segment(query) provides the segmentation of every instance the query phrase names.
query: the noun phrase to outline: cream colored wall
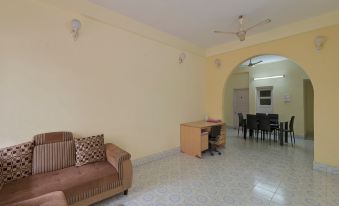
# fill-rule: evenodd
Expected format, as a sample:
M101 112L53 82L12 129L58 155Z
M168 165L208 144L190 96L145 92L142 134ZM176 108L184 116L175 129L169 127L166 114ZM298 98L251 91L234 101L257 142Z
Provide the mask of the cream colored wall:
M11 0L1 2L0 11L0 114L0 148L30 140L35 133L65 130L72 131L78 136L84 136L105 133L105 142L113 142L132 153L133 159L179 146L179 123L202 119L204 115L203 77L206 58L187 52L186 62L178 65L178 57L182 50L96 21L74 13L70 13L32 1ZM83 24L78 41L74 42L70 33L69 22L75 17L80 19Z
M339 71L337 63L337 57L339 53L339 25L329 27L300 34L278 40L272 41L241 49L209 57L206 72L206 111L211 116L222 118L223 91L226 80L236 66L241 62L255 55L268 54L275 54L285 56L289 58L303 68L312 81L314 87L315 109L315 149L314 160L317 162L339 167L339 138L336 134L337 122L336 117L339 116L339 110L337 106L339 103L339 95L333 91L339 88L339 82L337 79L339 75ZM328 39L324 47L321 51L316 51L313 44L314 38L319 35L324 35ZM216 68L214 62L215 58L219 58L223 64L222 69Z
M303 87L303 80L308 78L307 74L298 65L293 62L288 60L278 62L258 65L253 69L250 70L250 89L249 93L250 99L249 98L250 106L250 112L255 114L256 110L256 88L259 87L273 86L273 112L279 114L279 119L282 121L289 121L292 115L296 116L295 121L294 130L295 128L295 134L299 136L304 136L304 110ZM254 81L254 77L276 76L277 75L285 75L285 78L275 79L260 80ZM289 95L291 101L286 103L284 101L284 95Z
M225 123L229 126L233 126L234 125L233 120L233 97L234 89L240 89L249 88L249 73L247 72L234 72L229 78L226 83L224 93L224 100L223 98L224 104L224 119Z

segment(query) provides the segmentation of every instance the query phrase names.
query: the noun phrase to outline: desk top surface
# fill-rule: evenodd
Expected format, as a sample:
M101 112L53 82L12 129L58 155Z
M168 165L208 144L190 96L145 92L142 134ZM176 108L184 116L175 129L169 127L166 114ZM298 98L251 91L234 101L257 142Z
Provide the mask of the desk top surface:
M186 126L201 128L204 128L214 126L222 126L226 124L223 122L214 123L212 122L207 122L203 120L201 121L199 121L186 123L180 124Z

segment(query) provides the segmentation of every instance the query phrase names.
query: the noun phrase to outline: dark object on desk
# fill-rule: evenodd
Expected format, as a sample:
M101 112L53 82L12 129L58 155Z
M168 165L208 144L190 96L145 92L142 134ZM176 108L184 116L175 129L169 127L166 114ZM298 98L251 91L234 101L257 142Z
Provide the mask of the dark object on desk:
M247 114L246 125L246 130L249 129L250 137L253 137L253 132L256 132L256 136L258 141L258 120L256 115ZM245 135L244 135L246 138L246 132L248 131L245 131Z
M242 132L244 133L245 120L242 113L238 113L239 122L238 125L238 137L239 135L239 129L242 128Z
M221 154L221 152L217 150L218 144L217 144L220 137L221 130L221 126L213 126L211 129L210 133L209 134L209 147L208 149L211 155L213 156L215 154L212 152L217 152L220 156Z

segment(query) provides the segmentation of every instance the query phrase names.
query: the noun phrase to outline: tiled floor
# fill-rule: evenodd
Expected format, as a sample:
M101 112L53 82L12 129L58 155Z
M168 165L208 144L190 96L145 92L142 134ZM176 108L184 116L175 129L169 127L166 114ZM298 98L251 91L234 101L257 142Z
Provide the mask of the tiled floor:
M211 156L207 153L200 159L183 154L176 155L140 166L135 169L133 185L128 196L121 195L104 201L96 205L116 205L123 204L127 206L167 206L181 205L186 206L209 206L230 205L241 206L245 205L252 206L258 205L262 206L266 205L313 206L323 205L334 206L339 206L339 175L330 175L312 170L313 154L313 141L298 140L296 147L286 146L282 147L277 144L262 143L251 140L245 142L242 138L236 137L234 130L230 129L226 149L222 150L222 156Z

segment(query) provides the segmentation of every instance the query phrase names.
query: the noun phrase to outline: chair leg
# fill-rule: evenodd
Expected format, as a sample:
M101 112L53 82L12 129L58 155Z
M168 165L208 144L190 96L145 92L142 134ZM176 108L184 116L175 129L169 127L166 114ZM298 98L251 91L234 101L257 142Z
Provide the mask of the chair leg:
M208 150L211 156L215 155L213 153L213 152L212 148L213 150L212 145L210 142L209 145Z
M292 131L293 133L294 145L295 143L295 136L294 131Z
M292 146L293 146L293 136L291 131L290 133L290 137Z
M125 190L124 193L124 195L128 195L128 190Z
M238 135L239 137L239 132L240 126L238 126Z

